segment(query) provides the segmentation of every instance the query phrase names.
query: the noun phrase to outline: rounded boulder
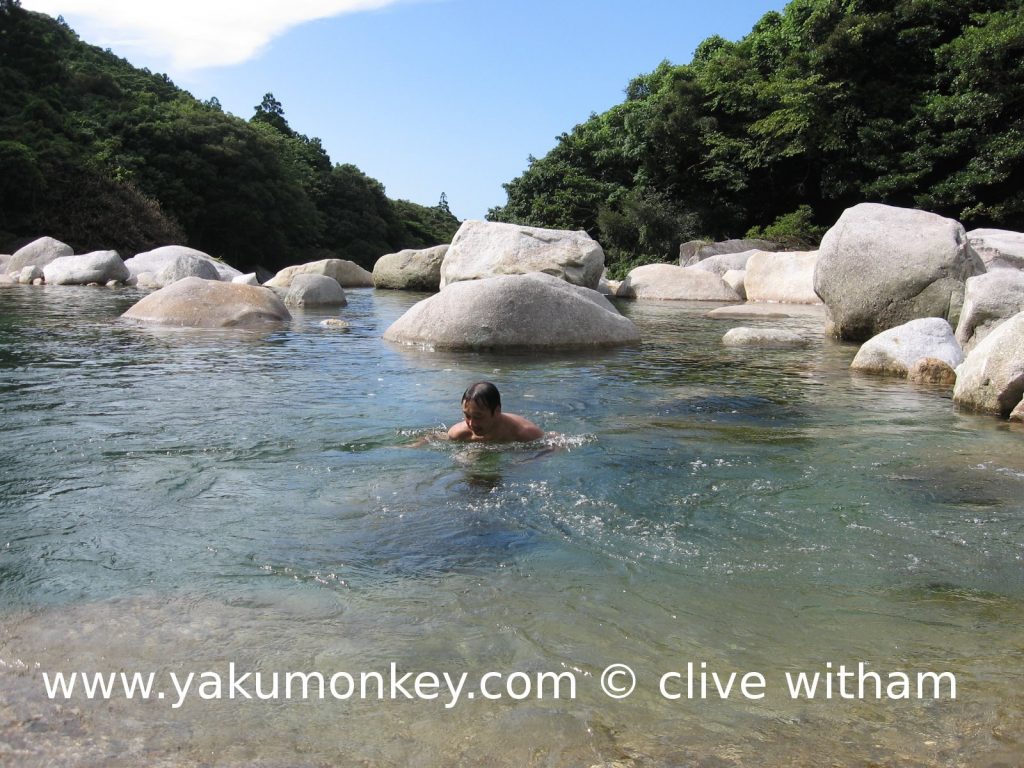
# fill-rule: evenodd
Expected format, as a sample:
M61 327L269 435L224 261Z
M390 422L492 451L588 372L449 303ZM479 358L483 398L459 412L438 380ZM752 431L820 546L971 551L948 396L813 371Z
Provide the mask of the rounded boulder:
M384 338L389 341L441 349L464 350L504 348L537 349L588 348L636 343L640 340L639 332L631 321L621 315L608 300L595 291L570 284L559 278L544 273L531 273L524 275L510 275L453 283L437 294L414 305L385 332Z
M243 327L291 319L290 313L273 291L262 287L208 280L196 277L187 277L158 290L143 298L122 315L123 318L149 324L186 327Z

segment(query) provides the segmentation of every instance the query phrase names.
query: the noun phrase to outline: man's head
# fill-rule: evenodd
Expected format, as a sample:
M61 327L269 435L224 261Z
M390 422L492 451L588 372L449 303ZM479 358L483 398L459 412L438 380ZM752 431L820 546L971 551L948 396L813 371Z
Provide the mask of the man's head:
M500 395L497 388L492 382L480 381L469 386L463 394L461 403L465 422L475 436L487 437L492 427L499 422L501 407Z
M497 388L493 383L486 381L479 381L469 386L465 391L462 397L462 403L472 402L488 409L492 414L501 407L501 403L500 394Z

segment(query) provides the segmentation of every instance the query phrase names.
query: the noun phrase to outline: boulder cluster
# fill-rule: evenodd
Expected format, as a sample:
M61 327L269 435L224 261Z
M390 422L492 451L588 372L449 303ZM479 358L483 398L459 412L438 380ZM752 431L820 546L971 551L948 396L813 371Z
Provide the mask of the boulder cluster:
M959 222L923 211L865 203L846 210L813 251L787 251L765 240L695 241L681 245L678 263L637 266L620 282L606 279L602 247L585 233L466 220L450 244L383 255L370 272L349 261L329 259L288 267L263 283L202 252L182 246L166 246L122 260L114 250L75 255L69 246L45 236L0 259L0 285L128 285L153 290L123 315L131 321L169 325L210 327L241 326L289 320L291 308L346 307L346 287L428 292L383 334L388 342L448 350L593 348L640 343L640 333L608 298L716 304L708 316L726 318L800 318L801 331L779 327L735 327L722 338L727 347L807 347L815 338L807 334L807 318L820 320L822 337L861 344L850 368L948 388L959 407L1024 421L1024 234L987 228L966 232ZM324 327L348 327L344 320L330 317Z

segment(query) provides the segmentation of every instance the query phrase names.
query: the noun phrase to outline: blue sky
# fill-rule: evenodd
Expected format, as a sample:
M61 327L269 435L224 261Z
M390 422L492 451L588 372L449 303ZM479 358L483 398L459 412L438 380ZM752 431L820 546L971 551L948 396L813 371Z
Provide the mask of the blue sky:
M449 0L111 0L21 0L23 7L63 16L86 42L106 47L135 65L165 73L199 99L218 98L226 111L248 118L268 90L282 103L290 125L299 132L319 138L335 163L353 163L385 185L389 196L433 206L443 191L458 218L482 218L489 208L506 202L502 186L526 168L528 155L544 156L562 132L622 101L624 87L633 76L653 70L662 59L686 64L701 41L714 33L733 40L743 37L766 11L783 9L786 0Z

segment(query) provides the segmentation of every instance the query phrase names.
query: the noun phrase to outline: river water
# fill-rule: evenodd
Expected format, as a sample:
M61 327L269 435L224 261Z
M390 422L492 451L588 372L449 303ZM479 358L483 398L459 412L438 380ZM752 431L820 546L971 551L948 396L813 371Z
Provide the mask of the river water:
M1024 760L1024 430L988 417L956 412L947 391L850 373L855 347L825 340L820 317L739 321L706 318L706 304L637 302L619 305L643 333L642 346L583 354L454 354L400 348L381 341L382 332L422 295L354 289L341 312L297 312L291 324L264 331L150 330L117 319L141 294L132 289L10 287L0 297L0 764L49 766L1010 766ZM535 444L493 447L417 441L460 418L458 395L477 378L496 381L509 411L526 415L551 434ZM58 673L154 673L150 698L48 696L45 682ZM805 332L812 345L802 350L733 350L720 345L721 334L735 325L776 325ZM285 672L318 673L338 684L324 698L283 695ZM631 696L612 699L600 685L625 686L626 674L601 677L610 664L628 664L637 680ZM816 673L835 688L793 696L789 681ZM562 674L559 695L538 696L545 673ZM457 701L442 681L444 673L467 680ZM171 674L195 680L185 696L171 685ZM347 329L323 328L319 320L338 315L350 323ZM361 673L371 683L366 699L357 695Z

